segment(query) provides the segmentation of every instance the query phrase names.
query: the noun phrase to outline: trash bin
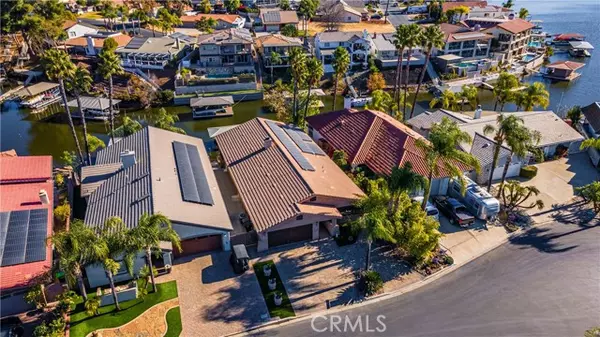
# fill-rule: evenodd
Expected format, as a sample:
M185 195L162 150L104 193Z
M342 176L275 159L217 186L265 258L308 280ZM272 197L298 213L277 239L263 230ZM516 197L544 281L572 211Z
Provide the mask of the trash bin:
M245 245L240 244L238 245L234 245L231 254L230 261L236 274L240 274L243 273L249 269L249 257Z

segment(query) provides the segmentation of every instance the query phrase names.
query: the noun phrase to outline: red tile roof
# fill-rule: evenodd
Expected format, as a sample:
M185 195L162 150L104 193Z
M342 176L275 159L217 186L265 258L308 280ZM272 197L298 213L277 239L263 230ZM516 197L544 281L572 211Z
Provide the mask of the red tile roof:
M322 136L325 141L337 150L342 150L348 154L349 160L353 165L365 165L378 174L389 175L394 167L402 166L407 162L411 163L414 171L424 176L428 176L429 170L425 160L425 154L415 144L418 139L428 142L425 138L392 117L382 112L369 110L358 111L354 110L341 110L306 118L308 124ZM447 172L441 169L439 177L449 176ZM466 166L460 165L463 169L468 170Z
M576 70L586 65L583 63L576 62L570 61L558 61L553 63L546 66L546 68L550 68L566 70Z
M53 227L53 212L52 208L53 202L53 183L51 179L52 160L50 156L30 157L0 157L0 175L1 179L0 188L0 212L47 208L48 214L47 234L51 235ZM0 268L0 288L3 292L9 290L28 286L32 279L51 268L52 252L51 245L47 243L46 252L46 259L42 261L9 266ZM39 193L43 189L48 193L49 205L44 205L40 202ZM31 182L32 178L39 181ZM7 183L6 177L10 178Z
M133 38L129 36L124 34L117 34L113 36L101 37L92 37L94 48L102 48L104 42L106 38L110 37L114 39L117 43L119 47L123 47L127 45ZM87 47L87 37L83 36L82 37L78 37L66 40L65 44L69 46L78 46Z
M460 2L445 2L442 4L442 8L443 12L445 12L451 9L453 9L460 6L469 7L476 7L485 8L487 5L487 1L464 1Z
M3 183L29 182L36 181L44 181L52 177L52 156L24 156L22 157L0 157L0 182Z
M516 34L520 33L529 29L533 28L535 25L528 21L518 18L513 18L515 19L505 21L497 26L511 33Z

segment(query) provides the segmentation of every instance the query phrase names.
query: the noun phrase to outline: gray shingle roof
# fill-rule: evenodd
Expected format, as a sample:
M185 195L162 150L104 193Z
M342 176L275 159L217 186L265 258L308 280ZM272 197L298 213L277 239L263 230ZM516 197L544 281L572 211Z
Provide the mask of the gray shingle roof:
M230 105L234 104L234 101L232 96L218 96L216 97L206 97L192 98L190 101L190 107L199 107L219 105Z
M106 98L95 97L87 96L80 96L81 103L83 108L88 109L96 109L101 110L108 109L110 100ZM76 99L67 102L69 107L78 107L78 103ZM113 105L118 104L122 100L113 99Z
M470 153L478 159L482 168L492 164L494 152L496 144L493 140L478 133L476 133L474 137ZM498 161L497 166L504 166L507 158L510 154L509 149L502 145L500 152Z
M92 194L102 183L115 174L121 169L122 165L121 163L112 163L114 164L84 166L81 170L81 197L86 197Z
M355 31L357 32L350 32L337 31L333 32L323 32L316 34L321 42L338 42L342 41L344 42L348 41L352 39L361 39L363 36L363 32Z
M465 123L464 121L451 114L450 114L443 110L438 110L434 112L425 112L414 117L406 121L406 123L414 128L424 130L429 130L434 123L440 123L444 117L448 118L452 121L454 121L459 124Z
M588 122L592 127L595 131L596 133L600 133L600 102L595 102L583 108L582 109L583 114Z

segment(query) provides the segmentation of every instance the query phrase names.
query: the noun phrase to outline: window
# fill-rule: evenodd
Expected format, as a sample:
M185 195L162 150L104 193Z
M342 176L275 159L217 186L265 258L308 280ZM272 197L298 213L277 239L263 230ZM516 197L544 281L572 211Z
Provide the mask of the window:
M449 44L449 48L448 49L452 50L456 50L461 48L461 42L453 42Z
M475 40L470 40L472 41L464 41L462 47L463 49L472 48L475 46Z
M461 190L459 185L457 184L453 184L453 188L456 192L461 193Z
M330 47L330 43L329 42L325 42L324 45L326 47Z
M349 21L353 20L352 19L349 15L347 20Z
M70 36L74 37L76 34L76 32L72 31L69 32Z

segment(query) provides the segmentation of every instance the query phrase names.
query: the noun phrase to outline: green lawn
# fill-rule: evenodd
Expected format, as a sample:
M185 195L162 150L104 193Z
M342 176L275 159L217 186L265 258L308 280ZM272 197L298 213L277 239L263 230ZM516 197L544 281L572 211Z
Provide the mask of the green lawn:
M103 19L102 15L98 12L87 12L89 13L85 13L78 16L79 18L94 19Z
M283 318L296 316L284 286L273 261L269 260L270 261L261 262L254 264L254 271L259 283L268 308L270 315L273 319L275 317ZM274 302L274 297L276 292L281 293L283 298L282 304L280 306L276 306ZM268 286L268 279L274 277L277 279L275 290L270 290ZM269 278L264 275L263 267L268 264L271 265L271 274Z
M99 315L95 316L88 316L85 312L83 299L79 298L75 309L71 315L71 324L70 335L73 337L84 337L91 332L100 329L118 327L134 319L151 307L158 303L178 297L176 282L173 281L156 285L159 290L155 293L150 293L143 299L138 299L120 303L121 311L116 311L114 305L110 305L101 307ZM95 297L96 293L88 294L88 297ZM150 292L152 288L152 284L148 284Z
M171 309L167 312L166 317L168 329L164 337L179 337L182 331L182 325L180 313L180 306Z

